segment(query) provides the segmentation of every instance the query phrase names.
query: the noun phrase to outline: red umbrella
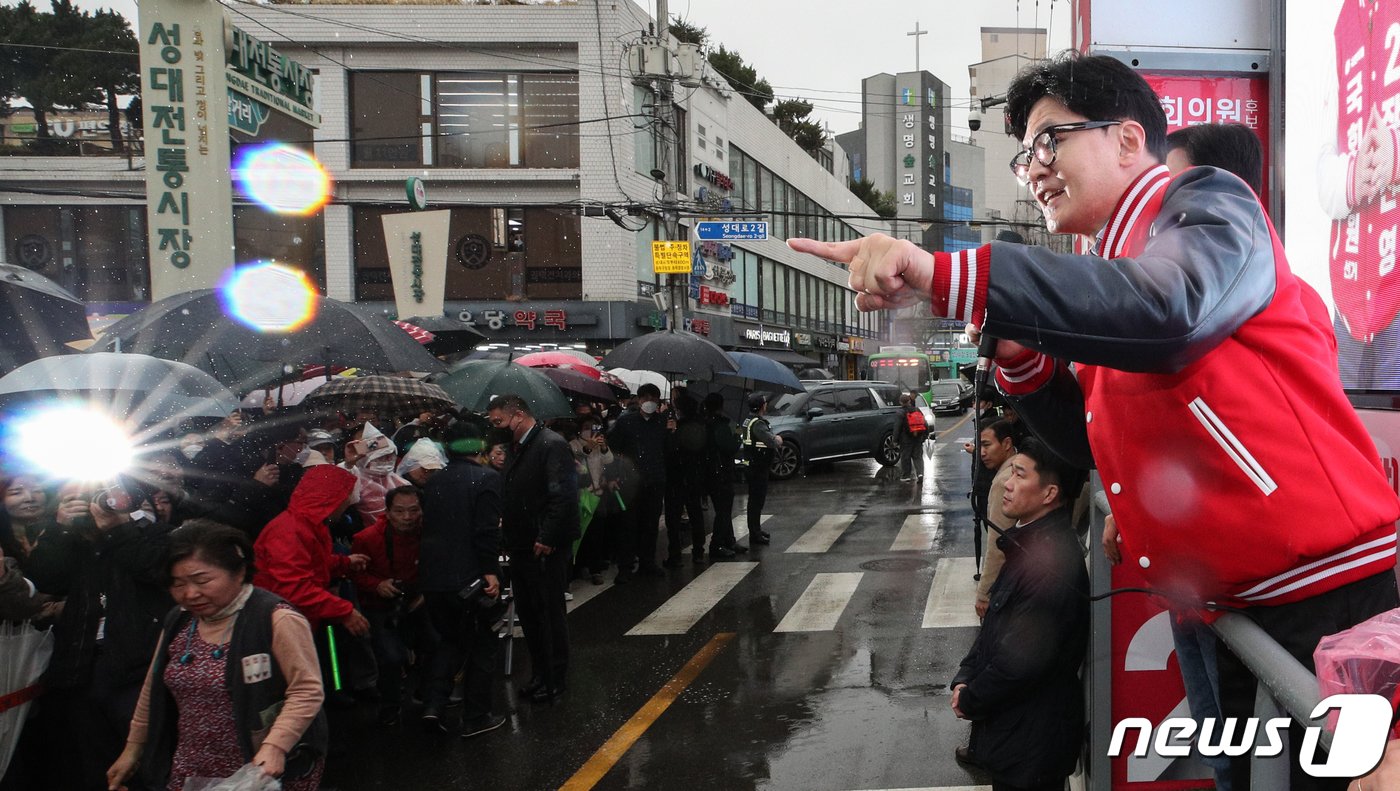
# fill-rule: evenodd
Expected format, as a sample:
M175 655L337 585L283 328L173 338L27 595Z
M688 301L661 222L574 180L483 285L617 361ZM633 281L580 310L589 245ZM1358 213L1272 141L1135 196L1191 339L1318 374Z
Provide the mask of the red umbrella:
M570 369L596 380L601 378L601 372L597 367L588 365L580 358L569 354L558 352L536 352L514 359L513 362L528 367L561 368Z

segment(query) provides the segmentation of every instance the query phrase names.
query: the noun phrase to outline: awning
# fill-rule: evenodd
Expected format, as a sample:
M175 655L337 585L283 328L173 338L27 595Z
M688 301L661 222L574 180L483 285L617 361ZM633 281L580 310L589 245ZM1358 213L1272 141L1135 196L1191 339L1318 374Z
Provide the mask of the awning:
M737 347L735 351L740 351L759 354L785 365L818 366L822 363L818 360L786 349L773 347Z

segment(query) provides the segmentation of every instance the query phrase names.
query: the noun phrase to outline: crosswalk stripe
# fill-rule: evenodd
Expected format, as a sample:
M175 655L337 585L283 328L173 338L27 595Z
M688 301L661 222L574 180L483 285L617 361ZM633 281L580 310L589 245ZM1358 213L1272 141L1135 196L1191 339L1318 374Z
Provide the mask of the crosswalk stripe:
M748 574L760 564L754 562L726 562L712 565L629 631L626 636L682 634L686 633Z
M933 548L942 530L942 513L935 512L912 514L908 515L890 548L890 552L903 551L912 551L927 552Z
M749 533L747 524L747 514L741 514L734 517L732 523L736 541L744 539ZM760 525L764 524L774 516L771 514L761 514L760 519Z
M846 572L842 573L820 573L816 575L802 595L777 626L773 632L805 632L833 630L863 577L863 572Z
M566 611L571 612L611 588L615 584L610 578L600 585L586 584L580 584L576 590L570 590L574 598L566 603Z
M856 517L852 514L829 514L823 516L805 533L795 542L784 551L787 553L822 553L829 550Z
M976 587L973 576L976 570L975 559L970 557L939 558L924 613L922 628L976 627L980 624L974 608Z

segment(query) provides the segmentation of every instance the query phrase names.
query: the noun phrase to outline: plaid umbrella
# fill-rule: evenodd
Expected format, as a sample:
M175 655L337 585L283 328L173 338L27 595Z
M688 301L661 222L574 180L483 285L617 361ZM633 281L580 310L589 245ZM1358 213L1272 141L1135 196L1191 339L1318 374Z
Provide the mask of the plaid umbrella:
M305 397L303 403L311 406L336 408L348 411L362 409L372 410L385 415L396 415L428 410L435 411L454 407L452 399L440 386L405 377L385 376L366 376L353 378L337 378L317 388Z

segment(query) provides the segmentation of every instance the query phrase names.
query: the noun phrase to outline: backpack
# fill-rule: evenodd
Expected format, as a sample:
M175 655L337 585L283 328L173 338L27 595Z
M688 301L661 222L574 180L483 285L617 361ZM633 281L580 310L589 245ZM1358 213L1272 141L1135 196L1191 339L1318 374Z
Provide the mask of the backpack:
M921 411L916 408L905 413L907 426L910 433L917 436L926 433L927 429L927 425L924 417Z

